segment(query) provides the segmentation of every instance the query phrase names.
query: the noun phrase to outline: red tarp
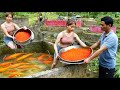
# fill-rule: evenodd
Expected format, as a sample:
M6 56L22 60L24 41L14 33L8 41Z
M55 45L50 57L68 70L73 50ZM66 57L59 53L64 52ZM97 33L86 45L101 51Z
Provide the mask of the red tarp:
M90 29L91 32L100 33L104 32L102 31L100 26L91 26ZM116 26L115 28L113 25L112 29L116 34Z
M64 26L65 27L66 26L66 22L68 21L65 20L45 20L44 24L47 26ZM82 22L80 21L76 21L76 25L77 27L81 27Z

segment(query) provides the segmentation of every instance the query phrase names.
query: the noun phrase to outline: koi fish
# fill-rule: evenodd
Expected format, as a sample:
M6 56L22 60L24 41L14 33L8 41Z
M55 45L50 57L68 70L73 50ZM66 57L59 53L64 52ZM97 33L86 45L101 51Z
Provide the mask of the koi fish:
M52 61L54 59L51 57L49 57L49 61Z
M19 70L21 72L25 72L29 70L27 69L23 69Z
M19 56L23 54L26 54L24 53L17 53L13 54L9 56L6 56L2 59L5 60L9 60L14 59Z
M24 64L26 63L16 63L18 64L14 64L8 67L2 68L0 68L0 72L3 72L10 68L14 68Z
M53 59L50 55L48 58L42 61L44 64L51 64Z
M9 68L7 66L6 68L2 68L0 69L0 73L5 71Z
M23 60L24 59L32 55L34 53L30 53L30 54L23 55L22 57L16 59L15 61Z
M24 69L33 67L35 65L21 65L23 66L19 66L18 69Z
M43 63L46 64L51 64L53 62L51 61L44 60Z
M25 63L21 62L23 63L17 63L10 66L8 67L11 68L15 68L21 65L28 64L30 63Z
M22 76L26 75L20 72L15 72L11 74L7 77L11 78L19 76Z
M42 57L49 56L47 54L43 54L39 56L38 55L38 60L42 60L44 58Z
M10 74L14 72L17 72L17 70L9 70L5 72L2 73L4 74L7 75L5 74Z
M1 67L5 67L11 65L13 63L11 62L5 62L0 64Z
M28 60L35 60L37 58L30 57L28 58L26 59Z

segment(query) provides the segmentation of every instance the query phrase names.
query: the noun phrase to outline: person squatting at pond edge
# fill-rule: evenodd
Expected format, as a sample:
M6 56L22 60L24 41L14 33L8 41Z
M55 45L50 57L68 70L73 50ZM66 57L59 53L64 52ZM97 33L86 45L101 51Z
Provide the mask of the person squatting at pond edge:
M111 30L111 28L113 25L113 19L111 17L107 16L102 18L101 19L101 28L104 32L102 34L100 38L96 43L91 46L92 50L93 49L99 46L101 47L89 57L83 61L86 63L88 63L92 60L98 56L99 56L98 61L99 59L99 78L114 78L115 69L116 61L116 56L118 45L118 39L117 35L112 31L114 30Z
M1 24L1 28L4 34L4 43L11 49L23 48L22 47L22 46L16 44L16 46L13 41L15 38L14 36L13 38L13 34L15 30L19 30L20 28L18 25L13 22L12 21L13 17L13 13L11 12L6 12L5 15L5 22ZM25 26L21 28L25 29L23 30L25 30L28 28Z
M55 67L57 65L58 59L57 61L58 58L58 54L59 56L58 52L59 54L60 49L70 46L75 42L76 39L78 43L83 47L87 47L85 43L80 40L78 35L74 32L74 29L76 25L76 22L72 20L68 20L66 24L66 30L63 31L59 33L55 42L54 47L55 52L54 55L54 59L52 64L51 69Z

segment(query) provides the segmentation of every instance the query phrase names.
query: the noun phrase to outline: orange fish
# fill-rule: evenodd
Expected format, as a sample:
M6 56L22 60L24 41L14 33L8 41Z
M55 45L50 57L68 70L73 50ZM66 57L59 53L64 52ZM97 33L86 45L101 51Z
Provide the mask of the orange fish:
M42 60L43 58L44 57L49 55L47 54L43 54L39 56L38 55L38 60Z
M34 65L21 65L23 66L19 66L18 69L21 69L30 68Z
M28 60L35 60L37 58L30 57L28 58L26 59Z
M15 61L23 60L24 59L34 54L32 53L24 55L21 57L16 59Z
M11 72L6 71L8 72L3 72L4 76L5 75L11 74Z
M2 67L7 66L13 63L11 62L3 62L5 63L0 63L1 68Z
M17 70L9 70L7 71L2 73L5 74L10 74L14 72L17 72Z
M16 70L12 69L14 70L10 70L7 72L16 72L18 70Z
M51 64L53 59L51 56L49 56L41 62L45 63L43 64Z
M28 64L30 63L25 63L21 62L23 63L17 63L10 66L8 67L11 68L15 68L21 65Z
M17 53L13 54L9 56L6 56L2 59L5 60L9 60L14 59L19 56L23 54L26 54L24 53Z
M54 59L51 57L49 57L49 61L52 61Z
M0 68L0 72L3 72L7 70L9 68L7 67L5 68Z
M44 60L43 63L46 64L51 64L53 62L51 61Z
M29 70L27 69L23 69L19 70L21 72L25 72Z
M19 76L22 76L26 75L20 72L15 72L11 74L7 77L11 78Z

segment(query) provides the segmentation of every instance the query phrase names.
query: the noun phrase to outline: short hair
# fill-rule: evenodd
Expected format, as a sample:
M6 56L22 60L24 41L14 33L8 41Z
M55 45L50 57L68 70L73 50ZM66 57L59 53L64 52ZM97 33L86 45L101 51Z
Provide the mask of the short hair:
M13 13L11 12L6 12L5 15L5 17L9 17L7 16L11 15L13 19Z
M68 20L66 24L66 26L69 26L73 24L73 22L76 26L76 21L69 19Z
M113 24L113 19L111 17L107 16L106 16L102 18L101 17L101 21L104 21L106 25L112 24L111 25L112 28Z

